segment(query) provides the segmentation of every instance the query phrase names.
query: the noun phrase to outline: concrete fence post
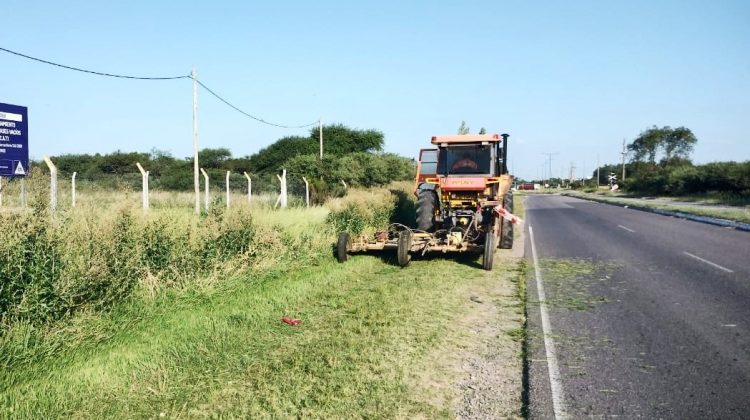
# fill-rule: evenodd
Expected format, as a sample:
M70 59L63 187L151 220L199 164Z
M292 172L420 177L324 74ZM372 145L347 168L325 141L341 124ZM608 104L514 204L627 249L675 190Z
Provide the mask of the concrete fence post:
M248 198L248 203L251 203L252 199L252 182L250 176L246 173L248 172L243 172L243 173L246 178L248 182L248 194L247 192Z
M77 172L72 173L71 184L71 205L74 209L76 205L76 180Z
M282 209L287 207L287 188L286 171L284 168L282 171L282 176L276 175L280 182L280 194L277 200L275 207L280 205Z
M209 200L210 196L209 191L209 177L205 170L202 168L200 168L200 172L201 172L204 178L205 187L204 200L205 211L208 212L209 206Z
M309 201L310 197L309 190L309 184L308 180L304 177L302 177L303 180L305 184L305 188L306 206L308 209L310 205Z
M50 171L51 176L50 181L50 206L51 210L55 211L57 206L57 176L58 172L56 167L49 157L45 156L43 158L48 167Z
M136 164L142 176L142 203L144 212L147 212L149 209L149 189L148 182L149 172L144 169L140 163L136 162Z
M229 169L226 173L226 207L229 208L230 204L230 186L229 182L230 178L230 173Z

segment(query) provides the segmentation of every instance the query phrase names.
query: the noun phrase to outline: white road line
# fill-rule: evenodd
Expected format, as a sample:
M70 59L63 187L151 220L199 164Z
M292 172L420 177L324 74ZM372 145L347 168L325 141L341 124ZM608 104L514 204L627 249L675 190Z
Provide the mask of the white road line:
M710 265L714 267L729 273L733 273L734 271L705 259L687 252L683 251L684 254L689 256L700 261Z
M635 233L635 231L627 227L620 225L616 225L620 228L632 233Z
M533 233L533 229L529 225L529 231L538 296L540 307L543 335L545 346L551 390L554 415L556 419L565 419L567 416L564 398L556 354L554 341L551 335L551 329L545 295L543 287L541 273L536 250Z

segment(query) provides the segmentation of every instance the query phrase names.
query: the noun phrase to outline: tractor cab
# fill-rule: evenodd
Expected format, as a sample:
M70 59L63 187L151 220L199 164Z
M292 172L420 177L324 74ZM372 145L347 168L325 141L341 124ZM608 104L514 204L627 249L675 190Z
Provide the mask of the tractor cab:
M507 135L490 134L492 135L455 135L433 136L431 142L438 149L421 149L416 182L417 191L424 182L439 185L443 188L474 189L484 189L489 178L493 178L507 173Z

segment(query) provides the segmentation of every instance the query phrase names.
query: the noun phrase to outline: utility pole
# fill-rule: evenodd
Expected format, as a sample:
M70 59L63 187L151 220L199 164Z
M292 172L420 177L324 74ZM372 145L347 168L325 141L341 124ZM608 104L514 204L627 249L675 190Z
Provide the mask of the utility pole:
M600 183L600 166L599 155L597 155L597 181L596 185L597 189L598 190Z
M191 74L193 82L193 138L194 160L194 182L195 204L195 213L199 215L200 213L200 188L199 171L198 148L198 135L197 114L198 110L197 95L197 73L195 67L193 67Z
M570 171L570 181L571 183L574 181L575 177L575 173L576 169L575 162L571 162Z
M541 154L548 156L549 162L549 171L548 175L549 179L549 183L551 183L552 173L552 156L555 155L560 154L556 152L553 153L545 152Z
M620 181L624 182L626 173L625 172L625 159L627 155L626 143L626 139L623 139L623 145L621 155L622 153L622 180Z

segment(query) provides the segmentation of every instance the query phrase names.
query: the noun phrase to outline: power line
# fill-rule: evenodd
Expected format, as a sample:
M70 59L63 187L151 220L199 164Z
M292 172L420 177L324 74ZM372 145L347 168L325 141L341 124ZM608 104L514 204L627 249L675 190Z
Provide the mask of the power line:
M193 75L189 75L166 77L149 77L133 76L107 73L84 69L65 65L34 57L4 48L0 47L0 51L2 51L31 60L58 67L70 70L97 75L102 76L127 79L142 80L164 80L187 79L193 79ZM237 107L219 95L199 80L195 79L198 84L215 97L233 109L250 118L256 121L264 124L281 128L305 128L310 127L318 123L318 121L303 125L293 126L278 124L270 122L250 114Z
M169 80L191 78L191 76L189 75L166 77L146 77L123 75L100 72L74 67L61 64L26 55L21 53L10 50L0 47L0 50L28 59L39 62L63 68L80 72L92 74L109 77L142 80Z
M222 97L212 90L199 80L195 79L196 83L197 83L203 88L215 97L228 106L240 113L258 122L272 126L283 128L305 128L310 127L318 123L317 120L311 123L302 125L292 126L278 124L270 122L258 117L252 115L244 111L231 103Z

